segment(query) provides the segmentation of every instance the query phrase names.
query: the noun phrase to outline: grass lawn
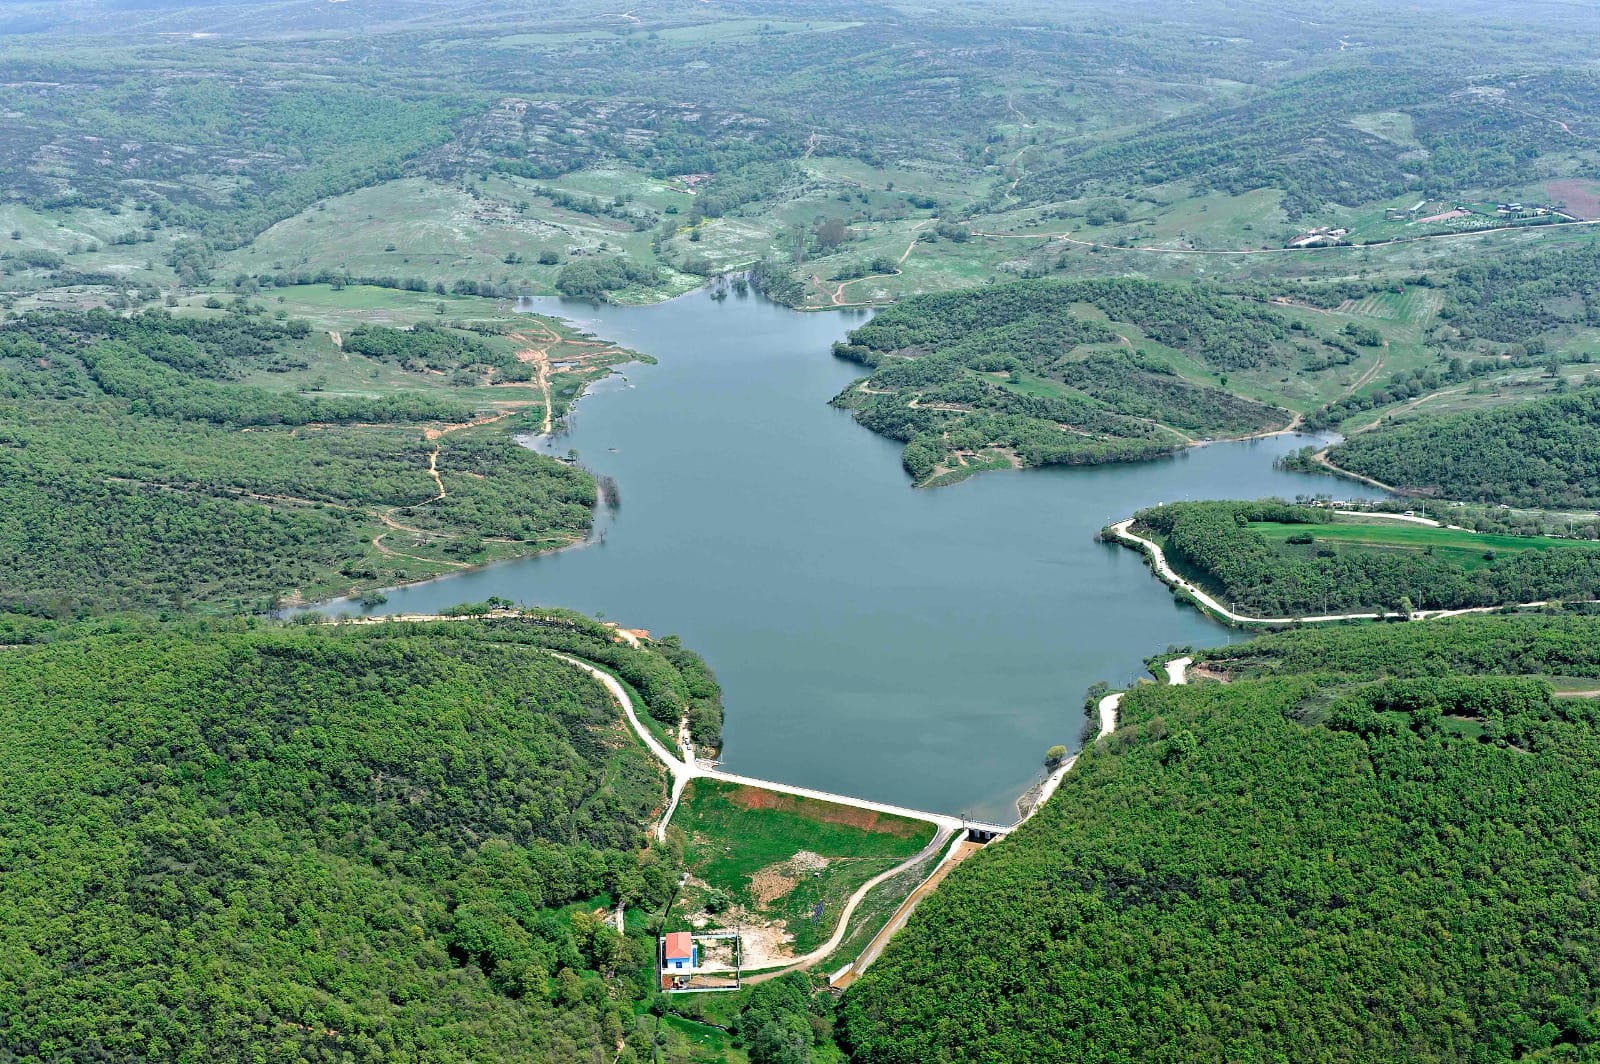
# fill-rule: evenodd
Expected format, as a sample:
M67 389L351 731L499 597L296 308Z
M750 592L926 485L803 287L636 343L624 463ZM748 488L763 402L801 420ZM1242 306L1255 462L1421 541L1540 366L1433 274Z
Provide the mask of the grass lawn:
M744 1049L735 1047L732 1034L718 1028L673 1015L661 1017L663 1032L670 1031L667 1044L672 1045L680 1038L689 1051L688 1059L696 1064L726 1061L730 1064L743 1064L749 1059Z
M469 296L442 295L352 284L337 289L329 285L299 285L264 290L250 299L274 311L282 308L290 318L303 318L316 327L346 329L362 324L402 326L417 322L503 323L525 321L528 316L515 314L509 302ZM184 297L175 313L190 313L200 316L219 316L224 312L205 308L203 302L213 294L228 302L235 298L230 290L209 293L203 292Z
M880 884L869 892L853 915L847 933L837 950L817 967L822 971L830 972L857 958L893 915L900 905L936 868L943 856L942 852L933 855L917 865Z
M1317 542L1332 542L1343 545L1419 551L1431 548L1436 556L1470 570L1489 565L1485 552L1509 553L1527 550L1568 549L1597 549L1591 541L1477 533L1394 521L1341 518L1330 525L1308 525L1253 522L1250 527L1285 552L1314 550ZM1309 533L1315 538L1311 545L1288 545L1288 536Z
M831 932L846 900L864 881L920 851L933 838L934 827L923 822L706 779L692 781L672 825L685 836L685 863L695 878L706 883L702 896L686 897L681 912L695 912L711 891L720 891L751 914L783 922L795 939L794 950L801 954L824 940Z

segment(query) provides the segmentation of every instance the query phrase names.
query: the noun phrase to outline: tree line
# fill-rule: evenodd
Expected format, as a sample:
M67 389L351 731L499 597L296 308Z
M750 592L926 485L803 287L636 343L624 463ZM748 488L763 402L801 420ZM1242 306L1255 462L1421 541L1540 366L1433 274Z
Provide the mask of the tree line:
M1288 423L1288 412L1182 377L1166 358L1127 343L1114 327L1121 321L1141 330L1153 340L1222 369L1257 366L1288 358L1296 349L1292 326L1272 310L1208 289L1119 279L1099 281L1024 281L967 291L914 297L890 307L835 345L834 355L867 365L874 372L835 399L866 427L907 444L902 461L917 483L929 481L953 454L1005 447L1026 465L1089 464L1154 458L1184 446L1187 432L1210 437L1249 434ZM1103 313L1110 323L1084 315L1083 304Z
M1454 499L1519 506L1600 508L1600 389L1586 388L1580 391L1512 405L1454 414L1415 416L1360 433L1330 449L1328 457L1336 466L1408 490Z
M232 314L200 323L155 312L124 319L109 315L29 315L0 326L0 562L7 567L0 607L66 617L104 608L264 610L293 589L311 597L398 583L509 551L526 552L571 543L589 530L595 482L579 469L529 451L501 432L466 430L429 442L420 431L419 418L469 419L476 409L423 391L380 399L309 397L237 383L236 375L277 364L305 329ZM442 499L429 473L430 461L450 489ZM406 531L382 524L389 513ZM383 551L401 535L412 542Z

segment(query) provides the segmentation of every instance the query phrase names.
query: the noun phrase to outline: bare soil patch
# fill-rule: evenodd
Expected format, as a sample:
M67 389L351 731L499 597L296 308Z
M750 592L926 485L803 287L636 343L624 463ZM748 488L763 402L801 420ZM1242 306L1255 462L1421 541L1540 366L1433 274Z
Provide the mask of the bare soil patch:
M788 933L783 922L735 905L716 918L715 923L718 927L738 928L741 936L742 967L747 971L774 967L794 960L794 936ZM698 929L704 929L712 925L713 921L701 914L690 918L690 924Z
M764 908L790 893L806 875L815 875L826 869L830 863L828 859L810 851L800 851L789 859L761 870L751 877L750 891L760 907Z
M1564 203L1567 211L1584 220L1593 220L1600 219L1600 183L1579 179L1565 179L1549 182L1545 187L1553 202Z
M730 802L744 809L771 810L792 813L825 823L838 824L867 831L891 834L903 838L911 837L922 828L920 824L895 817L887 817L875 811L833 804L750 787L740 787L727 796Z
M798 878L789 873L783 864L764 869L752 876L750 884L750 892L757 902L763 908L791 892L798 884Z

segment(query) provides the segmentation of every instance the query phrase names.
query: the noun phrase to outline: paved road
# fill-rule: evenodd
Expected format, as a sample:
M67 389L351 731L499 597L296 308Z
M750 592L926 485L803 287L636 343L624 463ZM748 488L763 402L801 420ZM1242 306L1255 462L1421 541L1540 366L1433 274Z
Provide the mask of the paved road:
M1073 767L1079 754L1074 754L1064 760L1044 782L1037 797L1019 824L1027 821L1057 790L1065 776ZM1115 730L1118 709L1124 693L1117 692L1104 696L1097 704L1099 727L1096 739L1105 737Z
M919 865L950 845L930 874L904 902L855 963L846 969L851 979L875 959L923 898L929 895L952 866L973 852L966 842L965 827L972 826L1004 833L1008 826L983 824L948 815L918 810L725 772L697 762L692 745L685 744L685 757L667 748L643 723L627 690L611 673L578 658L552 651L553 656L594 677L615 699L638 738L667 769L672 779L671 797L655 830L658 841L664 841L667 828L690 779L708 778L932 823L936 829L933 840L916 855L868 880L849 897L829 941L780 968L746 978L752 984L813 965L836 951L847 933L852 915L871 890L889 879ZM1100 739L1115 731L1122 691L1104 696L1097 705ZM1065 760L1047 780L1024 820L1031 816L1052 796L1077 759L1077 754ZM352 623L384 623L389 619L408 621L468 620L428 615L408 615L389 618L362 618ZM1169 681L1184 684L1189 658L1167 663Z
M896 932L904 926L915 909L925 897L931 893L953 866L972 854L971 845L959 838L925 881L909 895L886 924L854 961L830 977L830 986L840 989L848 986L876 960ZM1111 734L1117 726L1118 714L1125 692L1114 692L1103 697L1097 705L1099 720L1098 740ZM1024 822L1034 814L1057 789L1065 776L1074 767L1078 754L1065 760L1048 779L1038 798L1024 818ZM1186 657L1167 663L1166 670L1170 683L1187 684L1187 669L1192 660Z
M816 949L786 963L783 967L747 976L743 982L755 983L814 965L836 952L848 932L850 919L868 894L882 883L921 864L949 845L948 849L927 878L900 907L848 971L857 974L878 955L924 897L931 893L953 864L967 856L965 827L974 826L1005 832L1007 827L979 824L959 818L725 772L706 767L694 759L692 746L684 758L668 750L643 724L627 691L606 671L569 655L552 652L554 656L595 677L621 706L631 727L650 750L666 767L673 780L670 800L656 828L656 839L664 841L667 827L690 779L706 778L929 822L937 827L932 841L916 855L868 880L849 897L829 939ZM1097 738L1113 732L1122 692L1105 696L1098 705L1100 726ZM1065 760L1047 781L1029 812L1029 818L1051 797L1076 760L1076 755Z
M667 769L672 779L671 797L656 830L657 841L664 841L667 826L681 799L682 794L689 780L702 774L692 763L687 762L668 750L642 722L637 715L631 698L621 684L610 673L586 662L562 653L552 653L555 657L574 666L596 678L610 693L620 706L634 731L652 753Z
M832 989L843 990L856 980L881 954L891 940L905 925L922 900L935 891L943 880L954 867L983 848L985 844L968 841L963 837L958 837L949 851L928 876L905 899L854 961L830 976L829 984Z

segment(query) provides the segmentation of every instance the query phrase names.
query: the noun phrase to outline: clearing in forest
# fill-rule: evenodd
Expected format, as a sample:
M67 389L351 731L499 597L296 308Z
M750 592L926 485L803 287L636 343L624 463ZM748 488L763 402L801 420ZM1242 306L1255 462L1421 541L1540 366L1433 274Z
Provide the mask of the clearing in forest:
M922 850L933 837L934 826L915 820L703 778L690 782L672 826L685 837L685 861L691 876L669 918L670 930L682 925L698 929L736 926L746 933L747 969L771 966L810 950L828 939L848 897L867 880Z
M1362 521L1358 518L1342 517L1334 523L1313 525L1253 521L1249 526L1279 549L1286 549L1291 536L1312 536L1312 543L1337 544L1348 547L1426 552L1469 570L1489 566L1498 555L1531 550L1569 549L1595 549L1592 541L1546 537L1491 534L1387 520Z
M1563 204L1568 212L1584 220L1600 220L1600 183L1579 179L1564 179L1547 183L1546 189L1553 203Z

